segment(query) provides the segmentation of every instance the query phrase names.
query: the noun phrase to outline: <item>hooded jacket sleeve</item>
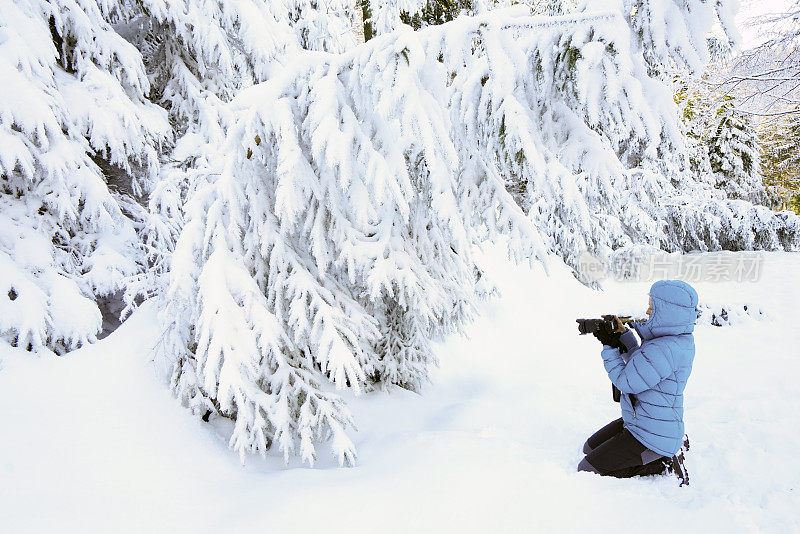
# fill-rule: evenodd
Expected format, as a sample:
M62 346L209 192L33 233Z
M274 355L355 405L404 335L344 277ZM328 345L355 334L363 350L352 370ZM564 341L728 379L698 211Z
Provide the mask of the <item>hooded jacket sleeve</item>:
M623 358L618 349L604 346L602 353L605 368L611 381L622 393L631 394L638 394L654 387L672 374L672 367L662 350L656 346L638 347L631 352L627 363Z
M620 341L626 349L628 353L632 353L634 349L638 348L639 346L638 340L632 330L626 329L624 333L620 337Z

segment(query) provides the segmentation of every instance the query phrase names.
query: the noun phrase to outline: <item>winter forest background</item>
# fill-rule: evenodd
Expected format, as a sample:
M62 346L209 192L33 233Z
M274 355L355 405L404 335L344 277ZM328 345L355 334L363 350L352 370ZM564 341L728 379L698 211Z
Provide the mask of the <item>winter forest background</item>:
M504 240L513 259L548 262L548 254L560 256L575 272L581 252L606 256L649 250L800 250L798 175L800 128L799 8L763 22L773 31L757 47L741 50L733 0L467 1L238 0L0 0L0 334L6 343L37 353L63 354L99 339L146 298L158 303L162 331L156 350L174 395L198 417L229 419L229 445L242 456L274 449L312 465L327 445L342 465L352 465L357 453L348 433L354 422L338 390L366 392L394 385L419 390L436 362L430 343L460 330L475 314L477 301L495 292L476 252L484 242Z

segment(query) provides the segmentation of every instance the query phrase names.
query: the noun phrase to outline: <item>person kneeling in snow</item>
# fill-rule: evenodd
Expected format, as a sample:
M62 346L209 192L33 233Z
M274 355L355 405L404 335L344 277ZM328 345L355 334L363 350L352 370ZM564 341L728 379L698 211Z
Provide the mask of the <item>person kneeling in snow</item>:
M627 330L617 318L616 332L597 335L603 344L602 355L608 376L621 394L622 417L608 424L589 438L582 449L586 457L578 464L578 471L587 471L620 478L641 475L661 474L673 469L685 485L689 481L682 468L682 452L676 457L682 445L688 446L688 439L684 443L683 392L692 367L695 351L694 339L692 334L697 316L698 295L688 283L676 280L663 280L653 283L650 292L649 320L631 323L643 341L640 347L632 330Z

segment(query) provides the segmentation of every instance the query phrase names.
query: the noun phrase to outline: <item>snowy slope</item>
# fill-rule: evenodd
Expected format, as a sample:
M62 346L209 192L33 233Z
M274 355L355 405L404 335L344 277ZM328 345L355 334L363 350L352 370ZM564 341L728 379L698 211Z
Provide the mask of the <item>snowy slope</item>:
M488 251L488 268L504 296L484 306L482 316L469 327L469 338L453 338L436 348L442 364L422 396L399 390L348 400L357 420L358 467L338 469L333 458L322 457L315 469L283 464L281 457L251 458L243 468L225 441L221 429L194 419L174 401L159 377L161 362L152 362L151 349L159 337L154 308L146 305L109 338L62 358L36 357L5 345L0 348L0 532L299 532L394 532L427 531L494 532L574 531L739 532L800 532L800 386L800 334L798 328L800 253L767 253L760 281L753 283L695 283L702 305L747 303L764 310L766 319L743 319L734 327L697 326L697 355L686 393L686 424L693 446L686 459L693 484L679 489L675 478L609 479L575 471L585 437L618 415L595 339L577 335L574 318L616 311L643 315L650 283L609 283L603 293L583 288L554 260L550 279L540 269L509 265L497 250Z

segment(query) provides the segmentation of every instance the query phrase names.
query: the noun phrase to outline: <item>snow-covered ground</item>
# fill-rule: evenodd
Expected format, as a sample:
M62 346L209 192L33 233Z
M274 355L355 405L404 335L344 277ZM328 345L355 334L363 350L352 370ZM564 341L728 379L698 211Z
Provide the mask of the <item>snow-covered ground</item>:
M551 277L545 277L540 267L510 266L495 249L487 255L488 268L503 294L483 307L481 317L468 327L469 338L457 336L436 347L442 364L422 396L398 389L349 400L360 431L354 434L359 453L358 467L339 469L323 445L317 467L285 466L281 458L249 458L245 467L228 447L219 424L203 424L178 405L158 376L159 362L152 362L151 349L160 336L153 307L147 304L107 339L61 358L36 356L5 346L0 347L0 532L539 532L800 532L800 313L800 253L767 253L758 283L694 283L703 305L749 304L766 312L761 319L746 317L730 328L699 325L694 332L698 352L686 392L686 424L692 446L687 458L692 486L679 488L673 476L618 480L575 471L586 436L618 415L595 339L578 335L574 318L614 312L644 314L650 282L608 283L604 292L589 290L571 279L565 267L553 261Z

